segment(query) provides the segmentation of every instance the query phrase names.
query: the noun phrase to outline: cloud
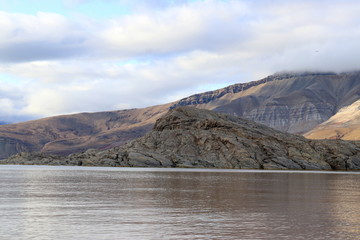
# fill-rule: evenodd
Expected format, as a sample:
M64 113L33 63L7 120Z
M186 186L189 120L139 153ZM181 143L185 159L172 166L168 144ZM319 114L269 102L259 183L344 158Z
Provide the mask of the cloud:
M29 115L18 110L22 109L26 105L24 97L25 96L25 92L23 87L14 85L15 84L2 83L0 86L0 121L5 122L10 122L27 120L34 117L33 115Z
M175 6L185 5L194 1L188 0L118 0L117 2L122 5L128 6L136 11L147 11L157 9L163 9L168 7Z
M1 56L0 57L0 62L23 62L41 60L49 60L54 59L69 58L81 55L87 51L81 47L75 45L77 44L62 44L50 43L46 41L35 41L33 42L29 42L13 44L6 46L0 47Z
M175 55L184 52L202 49L207 50L216 50L233 45L234 41L241 41L246 35L246 29L236 24L237 20L243 17L246 11L246 5L237 2L227 3L213 1L196 3L170 7L163 10L157 10L140 14L134 14L102 22L89 22L70 20L58 14L50 13L39 13L35 15L0 13L1 26L3 30L0 34L0 48L1 54L0 61L5 62L35 61L42 60L83 57L83 55L95 57L99 59L112 58L123 59L145 57L160 57L166 55Z
M79 57L90 49L85 45L87 36L84 28L79 27L78 24L71 22L61 15L52 13L44 13L40 12L35 15L17 14L12 14L4 12L0 12L0 27L2 30L0 33L0 62L7 63L24 62L53 59L57 60L62 58Z
M239 19L244 18L247 10L245 4L234 1L227 3L211 1L203 3L201 2L178 7L171 7L163 11L156 11L145 14L136 14L124 17L118 20L111 21L100 35L103 38L98 42L105 42L105 46L109 46L108 52L112 54L116 54L128 56L155 56L172 55L195 50L203 50L214 51L225 48L229 48L236 42L243 41L246 37L247 30L242 24L238 24Z
M122 4L132 9L131 13L101 20L83 16L70 18L54 13L38 13L34 15L0 12L0 81L4 81L8 75L14 76L18 79L15 84L7 80L8 88L1 87L0 107L4 106L0 117L17 112L29 117L54 115L75 112L113 110L123 107L141 107L168 102L201 91L209 90L234 83L256 80L277 71L290 70L308 70L341 71L358 69L360 58L360 22L358 16L360 5L357 1L240 1L231 0L227 1L206 0L202 1L119 1L107 0L113 4ZM80 6L92 1L68 1L67 5ZM15 91L21 92L21 97L9 94Z

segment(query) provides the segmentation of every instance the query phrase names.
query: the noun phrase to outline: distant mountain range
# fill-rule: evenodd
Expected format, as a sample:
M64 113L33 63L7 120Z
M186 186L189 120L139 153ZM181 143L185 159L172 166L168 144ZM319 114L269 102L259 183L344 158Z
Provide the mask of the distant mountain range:
M0 159L22 151L38 151L48 153L65 155L71 153L84 151L89 148L105 149L123 144L128 141L142 136L151 130L156 120L172 109L181 106L193 106L198 108L211 110L249 119L282 131L304 135L310 138L333 138L356 139L359 135L358 108L357 102L360 98L360 72L337 73L318 73L306 72L304 73L287 73L275 74L261 80L233 85L217 90L193 95L175 102L146 108L94 113L84 113L54 117L21 123L4 125L0 126ZM334 129L335 126L339 127L339 118L343 124L342 128ZM345 113L351 111L351 116Z

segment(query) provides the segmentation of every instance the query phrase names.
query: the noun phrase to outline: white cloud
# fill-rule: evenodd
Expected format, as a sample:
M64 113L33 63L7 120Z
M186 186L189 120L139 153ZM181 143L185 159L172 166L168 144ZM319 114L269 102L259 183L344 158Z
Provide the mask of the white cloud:
M166 1L150 1L144 4L132 14L106 20L95 20L83 18L69 19L61 15L52 13L39 13L35 15L0 13L0 73L10 74L20 79L12 86L0 89L4 96L0 102L3 106L1 116L15 112L31 116L44 116L85 111L96 111L116 109L120 107L140 107L172 101L198 91L209 90L213 87L225 86L232 83L255 80L277 71L290 70L327 70L341 71L357 69L360 58L360 20L358 16L360 5L357 1L264 1L224 1L207 0L191 3L182 0L173 5ZM9 93L20 85L27 87L21 90L23 97L13 96ZM68 1L68 4L82 4L82 1Z
M70 21L61 15L53 13L46 13L40 12L35 15L30 15L15 13L0 12L0 41L0 62L23 62L74 57L79 57L87 51L86 41L87 35L85 27L80 26L75 22Z
M108 22L101 33L97 42L104 45L103 54L107 54L117 57L158 57L181 54L195 49L202 50L215 50L228 48L236 42L241 41L245 34L246 29L236 23L239 18L243 18L247 11L246 5L236 1L228 3L213 1L206 1L187 5L178 6L156 11L130 15Z
M25 85L21 86L17 86L16 84L11 84L4 82L0 84L0 121L10 122L15 121L19 121L28 119L34 116L26 116L23 112L19 111L25 106L26 102L24 98L26 94L24 90L26 87Z

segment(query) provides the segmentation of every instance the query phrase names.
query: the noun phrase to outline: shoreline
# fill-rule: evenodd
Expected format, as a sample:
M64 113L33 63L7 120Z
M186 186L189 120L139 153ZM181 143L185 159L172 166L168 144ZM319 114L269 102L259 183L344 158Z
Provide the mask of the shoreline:
M0 170L5 169L18 169L18 167L27 167L34 170L39 169L58 170L62 169L67 170L89 170L93 171L99 170L131 172L192 172L207 173L205 172L214 173L218 172L220 173L224 172L225 173L300 173L323 174L360 174L360 171L354 170L345 171L343 170L309 170L275 169L237 169L215 168L193 168L171 167L126 167L96 166L87 166L65 165L48 165L26 164L0 164Z

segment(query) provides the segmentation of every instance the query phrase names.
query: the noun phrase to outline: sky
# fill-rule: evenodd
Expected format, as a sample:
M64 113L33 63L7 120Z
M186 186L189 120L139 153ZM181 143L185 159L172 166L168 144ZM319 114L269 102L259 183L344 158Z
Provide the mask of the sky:
M280 71L333 71L337 72L359 70L360 56L360 1L354 0L335 1L331 0L180 0L0 0L0 121L16 122L63 114L104 111L143 107L171 102L196 93L217 89L231 84L254 81Z

